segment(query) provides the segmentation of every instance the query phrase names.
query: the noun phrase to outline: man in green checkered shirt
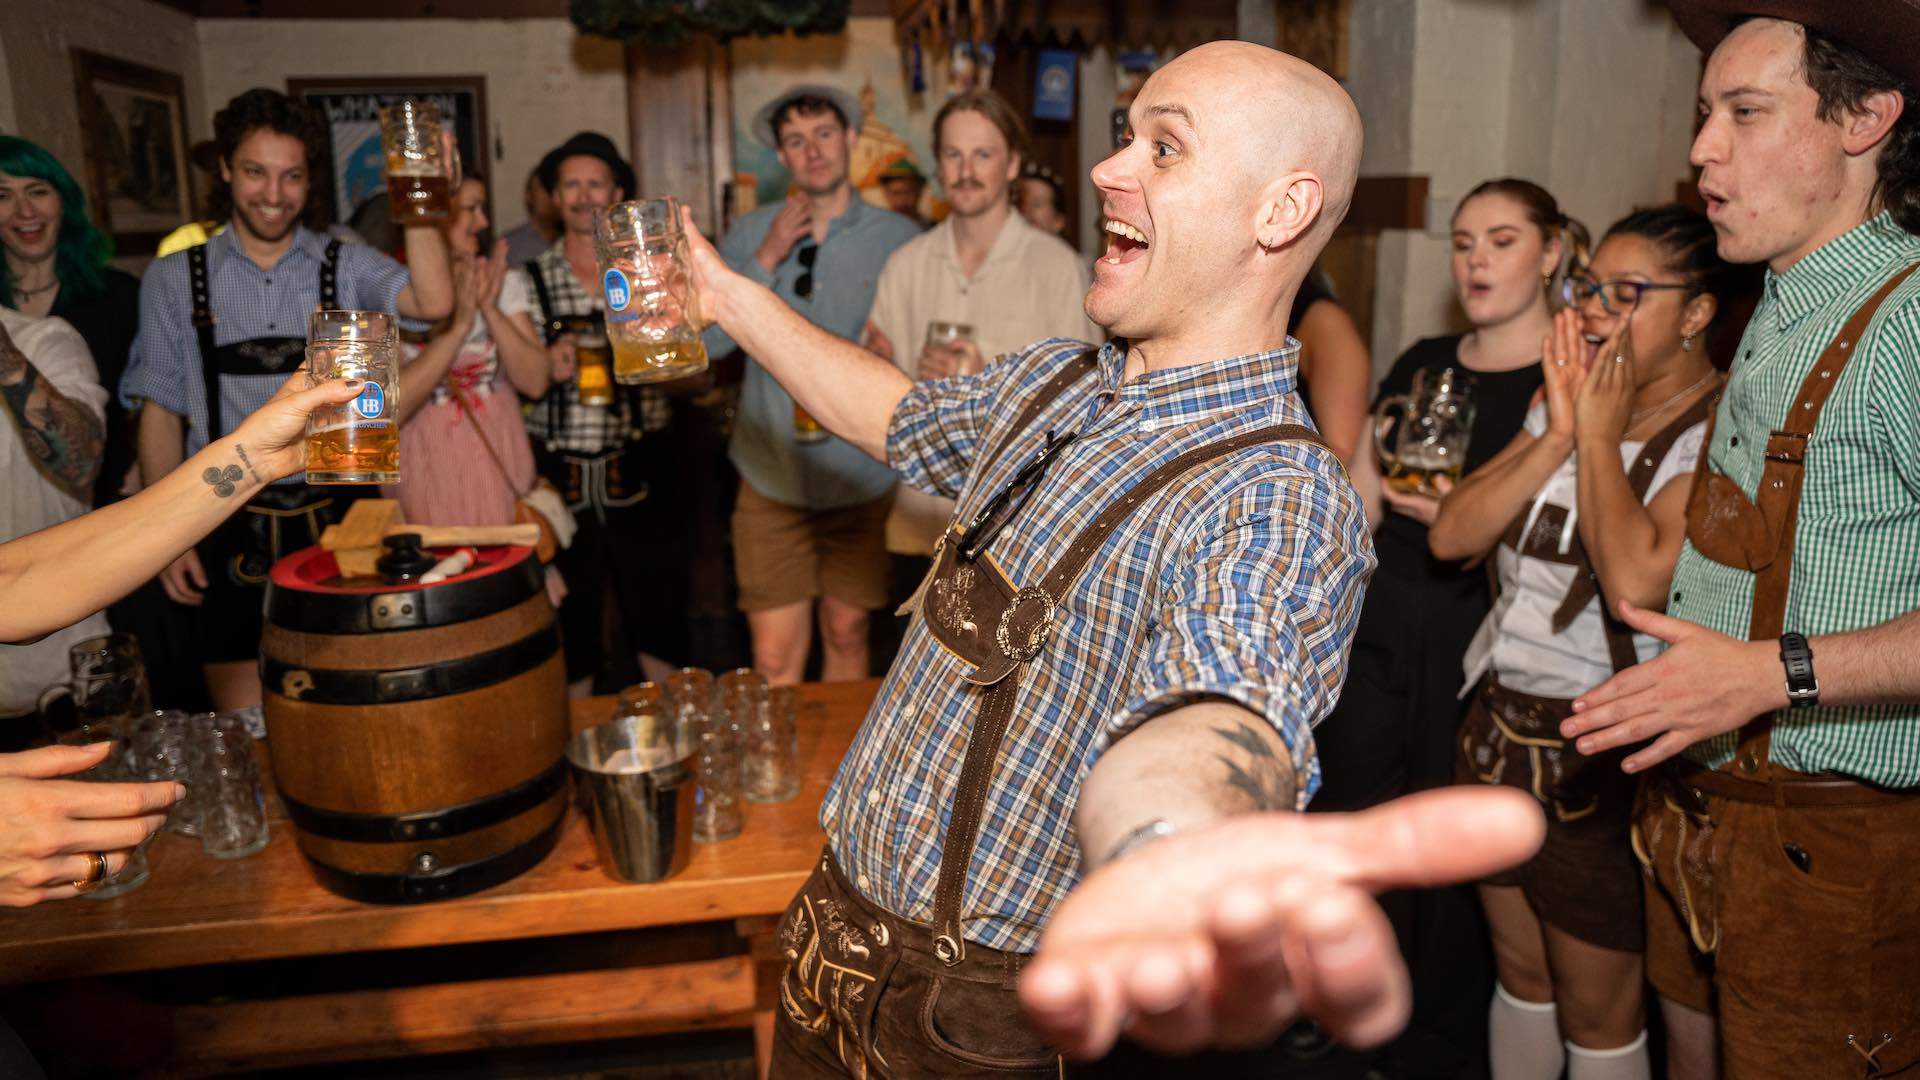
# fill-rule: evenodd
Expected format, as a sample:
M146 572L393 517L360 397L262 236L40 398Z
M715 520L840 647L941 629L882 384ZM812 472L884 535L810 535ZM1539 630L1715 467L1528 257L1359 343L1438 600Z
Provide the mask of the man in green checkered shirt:
M1713 1076L1716 1042L1726 1076L1882 1076L1920 1063L1920 273L1885 288L1920 259L1920 7L1902 0L1782 3L1757 0L1671 0L1680 26L1710 54L1699 97L1702 126L1691 153L1724 258L1767 264L1765 292L1739 347L1702 466L1721 476L1698 484L1665 616L1620 605L1623 619L1671 645L1660 658L1628 670L1582 698L1562 732L1587 754L1638 744L1624 766L1631 773L1677 758L1648 777L1635 842L1651 873L1647 973L1662 997L1673 1075ZM1814 419L1799 467L1781 439L1790 414ZM1781 567L1750 556L1726 559L1757 530ZM1885 293L1865 330L1847 324ZM1800 473L1796 519L1788 476ZM1802 385L1832 394L1818 405Z

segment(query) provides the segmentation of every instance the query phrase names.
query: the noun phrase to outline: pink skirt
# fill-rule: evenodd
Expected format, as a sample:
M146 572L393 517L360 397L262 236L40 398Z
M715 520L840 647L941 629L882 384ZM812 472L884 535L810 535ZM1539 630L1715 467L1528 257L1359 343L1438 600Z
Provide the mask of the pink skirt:
M493 394L469 396L477 423L504 465L506 476L488 453L475 429L455 402L427 403L401 431L401 484L382 486L382 496L398 500L407 523L434 525L511 525L517 496L532 486L536 471L517 396L509 387L501 383Z

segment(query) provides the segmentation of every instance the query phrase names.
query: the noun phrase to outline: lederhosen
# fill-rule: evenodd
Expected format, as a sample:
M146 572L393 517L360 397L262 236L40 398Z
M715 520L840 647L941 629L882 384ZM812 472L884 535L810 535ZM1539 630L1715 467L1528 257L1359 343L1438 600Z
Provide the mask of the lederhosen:
M1582 755L1560 736L1559 724L1572 714L1572 700L1527 694L1505 685L1491 671L1482 683L1460 733L1455 777L1461 782L1511 786L1530 792L1547 811L1548 834L1540 852L1524 865L1484 879L1487 884L1520 887L1541 920L1586 942L1621 951L1637 951L1644 942L1643 897L1627 837L1635 783L1620 768L1626 749L1593 756ZM1601 596L1597 573L1576 531L1563 552L1560 539L1569 534L1569 508L1545 503L1535 516L1517 515L1500 542L1512 555L1575 567L1574 577L1551 619L1553 633L1562 633ZM1635 501L1644 505L1653 479L1681 436L1707 417L1709 402L1704 397L1648 439L1626 474ZM1638 662L1632 633L1602 601L1599 612L1610 661L1616 673ZM1495 596L1500 589L1495 560L1488 561Z
M901 918L868 901L845 879L829 850L788 909L776 937L789 963L783 977L774 1076L1061 1075L1065 1064L1022 1020L1015 983L1029 956L968 942L963 935L962 895L990 787L1026 666L1046 648L1058 604L1114 530L1157 492L1201 466L1250 447L1281 441L1324 443L1310 428L1277 424L1187 451L1158 468L1108 504L1034 584L1017 589L984 551L964 552L958 520L936 547L934 567L916 600L928 627L940 645L975 667L965 677L977 694L976 713L955 791L935 888L931 924ZM983 468L1009 452L1031 424L1067 387L1096 368L1094 352L1072 360L1028 401L997 450L982 457ZM1037 480L1037 470L1063 445L1051 433L1008 488Z
M1763 714L1740 728L1734 759L1714 770L1680 757L1646 776L1633 821L1633 848L1654 885L1674 907L1697 953L1710 956L1721 943L1715 863L1725 847L1715 843L1714 799L1801 811L1885 806L1920 799L1920 792L1889 790L1831 774L1811 775L1776 766L1770 759L1771 714ZM1851 316L1806 374L1780 427L1769 436L1756 499L1749 499L1734 479L1714 471L1703 453L1693 480L1688 506L1687 538L1702 557L1755 575L1747 640L1774 641L1783 634L1807 446L1822 412L1873 317L1893 292L1920 268L1917 264L1894 275ZM1779 835L1784 857L1797 863L1806 856L1792 835ZM1916 1033L1903 1032L1903 1045L1895 1051L1912 1060ZM1860 1053L1873 1062L1876 1048L1863 1043Z
M609 512L634 507L648 498L652 463L646 459L652 448L642 448L649 440L628 438L616 447L589 454L559 449L555 441L565 422L566 401L562 386L553 386L535 408L546 409L547 435L543 445L535 445L536 464L542 476L557 488L576 517L588 512L604 524ZM545 344L551 345L565 335L591 329L605 331L604 315L598 312L576 315L555 314L551 292L536 259L524 265L535 292ZM638 407L634 389L615 383L614 390L620 411L637 427Z
M366 494L359 487L312 488L300 482L265 487L196 547L209 583L198 611L199 645L203 662L251 660L258 656L265 582L272 564L285 554L317 543L324 528L340 519L347 505ZM215 339L216 317L211 307L206 245L188 248L193 323L199 351L208 422L206 432L209 443L228 434L220 393L222 378L269 380L276 386L303 363L307 341L303 336L258 337L217 346ZM339 239L331 239L326 246L320 273L320 309L336 309Z

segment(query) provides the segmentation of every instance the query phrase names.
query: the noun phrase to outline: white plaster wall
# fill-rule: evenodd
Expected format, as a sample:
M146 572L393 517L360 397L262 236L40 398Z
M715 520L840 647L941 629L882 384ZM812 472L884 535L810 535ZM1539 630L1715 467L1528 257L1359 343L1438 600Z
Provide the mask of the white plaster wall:
M601 131L625 149L630 144L623 49L618 43L579 34L565 18L506 20L376 20L202 19L198 26L199 49L206 73L205 104L207 118L238 93L259 85L285 91L288 77L328 76L485 75L490 132L484 172L491 183L497 233L525 222L520 192L527 173L547 151L580 129Z
M86 172L70 48L77 47L179 75L183 82L189 143L201 138L208 119L203 109L202 67L191 17L178 10L147 0L5 0L0 6L0 83L0 127L43 145L85 185Z

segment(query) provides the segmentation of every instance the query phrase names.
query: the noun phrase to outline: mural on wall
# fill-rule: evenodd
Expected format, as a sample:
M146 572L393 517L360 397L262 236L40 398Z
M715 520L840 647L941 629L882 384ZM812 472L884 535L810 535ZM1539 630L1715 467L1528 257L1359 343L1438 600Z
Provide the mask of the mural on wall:
M898 178L910 167L918 174L935 175L930 126L942 100L928 93L910 93L891 19L860 17L849 19L844 34L733 41L731 45L736 215L787 196L791 180L771 149L752 136L752 118L765 103L796 83L818 83L843 89L858 98L863 112L862 127L849 164L850 180L863 198L877 206L888 206L884 174ZM944 216L945 204L935 186L928 185L917 208L924 219Z

